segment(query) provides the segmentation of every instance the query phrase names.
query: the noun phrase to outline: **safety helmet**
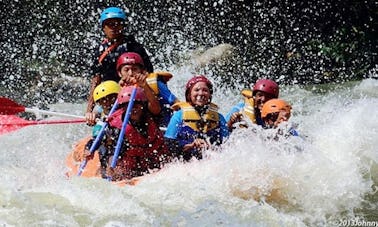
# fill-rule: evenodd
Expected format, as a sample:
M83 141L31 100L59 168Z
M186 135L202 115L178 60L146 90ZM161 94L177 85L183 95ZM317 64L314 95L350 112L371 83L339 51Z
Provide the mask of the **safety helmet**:
M210 94L213 94L213 86L210 80L208 80L205 76L201 75L196 75L193 77L187 82L186 86L185 95L187 103L189 100L189 94L191 90L191 89L196 83L201 82L205 82L207 85L210 91Z
M278 112L282 110L291 113L291 105L289 104L285 101L281 99L272 99L263 104L261 115L262 118L264 118L269 114Z
M147 98L145 94L143 89L139 87L131 86L126 86L125 88L124 86L118 94L118 98L117 99L119 104L121 104L129 102L130 100L131 95L134 88L136 89L136 92L134 101L146 102L147 100Z
M111 94L118 94L120 90L121 89L119 84L117 82L110 80L108 80L101 83L94 89L93 96L94 101L96 102L100 99L105 97Z
M129 65L138 64L144 67L144 62L142 58L138 53L132 52L128 52L124 53L120 56L118 58L116 67L117 71L120 71L121 67L126 64Z
M257 80L253 87L253 94L254 96L257 91L262 91L267 93L273 95L274 98L278 98L279 92L279 88L277 83L272 80L268 79L259 79L261 80Z
M100 16L100 23L101 27L103 26L103 22L108 19L115 18L116 18L120 19L124 21L126 19L126 15L124 11L121 8L117 7L109 7L102 11L102 12Z

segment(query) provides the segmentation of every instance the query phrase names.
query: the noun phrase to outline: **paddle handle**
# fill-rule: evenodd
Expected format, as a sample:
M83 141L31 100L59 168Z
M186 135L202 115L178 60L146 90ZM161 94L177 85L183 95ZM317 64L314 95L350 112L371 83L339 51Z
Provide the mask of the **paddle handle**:
M48 115L60 116L65 117L70 117L84 119L86 118L83 116L74 115L63 113L56 112L44 110L35 109L31 108L25 108L25 112L38 113Z

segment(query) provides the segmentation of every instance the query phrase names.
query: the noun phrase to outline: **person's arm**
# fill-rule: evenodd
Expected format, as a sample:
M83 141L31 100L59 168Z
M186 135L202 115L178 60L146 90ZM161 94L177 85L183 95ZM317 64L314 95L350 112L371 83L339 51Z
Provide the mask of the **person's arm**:
M144 85L140 85L141 88L143 88L148 101L148 108L150 112L154 115L159 115L161 111L161 107L159 101L157 97L153 91L146 82L142 84Z
M177 110L179 111L174 112L170 120L164 135L165 138L173 139L177 139L178 131L179 133L179 128L182 122L182 110Z
M223 115L219 113L219 118L220 130L222 131L220 131L222 139L222 140L228 137L230 133L230 131L227 123Z
M244 103L238 103L237 105L233 106L229 112L228 111L227 115L224 116L227 123L229 121L233 113L238 112L240 112L244 106Z
M172 156L181 159L183 156L183 147L179 142L177 139L178 132L180 125L182 121L182 111L180 110L173 114L170 120L164 135L164 141L168 148L168 150Z
M239 103L233 107L232 108L228 114L224 118L227 123L227 126L230 132L231 131L233 130L233 124L242 120L242 115L241 111L244 106L244 103Z
M87 121L87 124L92 125L96 124L95 123L96 117L94 112L93 114L93 109L95 105L95 103L93 99L93 94L95 87L101 83L101 79L100 75L96 75L92 78L91 83L91 85L88 97L86 112L85 116Z
M171 105L176 104L174 103L179 102L179 100L169 89L166 83L162 82L163 81L158 80L157 84L158 84L159 93L161 97L164 100Z
M121 87L122 86L126 86L131 84L135 84L137 85L144 90L148 103L148 110L154 115L159 115L161 111L161 107L158 98L152 89L148 84L146 80L148 75L148 73L146 70L142 70L142 72L139 72L135 74L131 77L122 77L119 83Z

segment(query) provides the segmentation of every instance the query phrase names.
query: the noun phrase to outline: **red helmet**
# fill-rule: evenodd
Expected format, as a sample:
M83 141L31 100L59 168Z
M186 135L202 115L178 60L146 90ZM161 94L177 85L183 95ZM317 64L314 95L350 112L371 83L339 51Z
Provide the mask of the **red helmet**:
M213 86L210 80L208 80L205 76L201 75L196 75L190 79L187 83L186 85L186 89L185 93L186 101L188 101L188 96L192 87L197 83L200 82L205 82L207 85L210 91L210 94L214 93L213 92Z
M130 100L131 95L134 88L134 86L126 86L125 88L124 86L118 94L118 98L117 99L119 104L121 104L129 102ZM143 89L139 87L136 87L136 93L134 101L146 102L147 100L147 98L145 94Z
M118 72L120 70L121 66L126 65L124 64L131 65L138 64L144 67L144 63L143 60L139 54L134 52L125 52L127 53L123 53L120 57L119 55L117 62L117 66L116 67Z
M257 91L262 91L267 93L273 95L274 98L277 98L279 94L279 88L277 83L272 80L268 79L259 79L261 80L257 80L253 87L253 94L254 96Z

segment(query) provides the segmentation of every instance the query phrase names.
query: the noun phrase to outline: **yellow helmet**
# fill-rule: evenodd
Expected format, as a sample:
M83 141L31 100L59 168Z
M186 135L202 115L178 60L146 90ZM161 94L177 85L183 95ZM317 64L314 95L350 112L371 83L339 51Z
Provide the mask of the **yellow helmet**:
M94 90L93 94L93 98L96 103L99 99L100 99L105 97L111 94L118 94L120 90L121 89L119 84L117 82L110 80L100 83Z

